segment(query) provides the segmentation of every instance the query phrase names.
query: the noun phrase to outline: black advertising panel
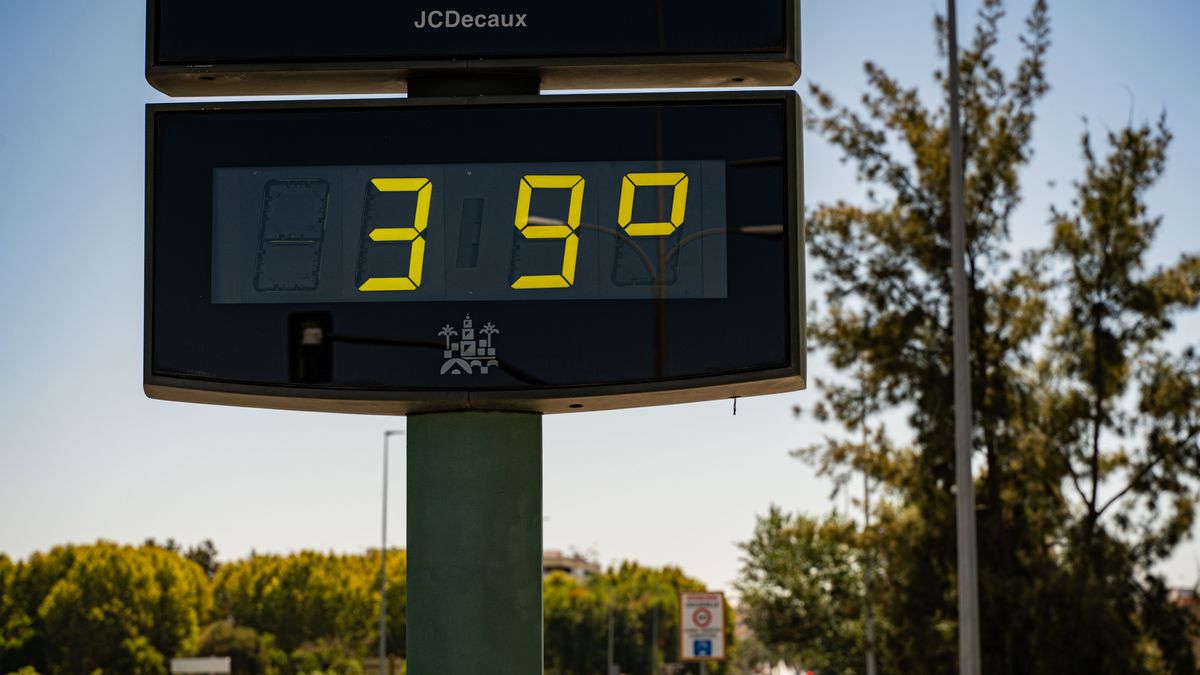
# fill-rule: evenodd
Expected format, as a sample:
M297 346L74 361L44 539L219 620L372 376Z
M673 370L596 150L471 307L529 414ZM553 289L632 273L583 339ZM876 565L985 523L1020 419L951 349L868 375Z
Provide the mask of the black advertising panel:
M167 399L301 409L389 413L478 408L565 412L714 399L804 388L803 284L798 100L793 92L616 96L510 97L470 102L426 100L149 105L148 110L145 386L149 396Z
M154 86L171 95L224 95L404 91L408 77L425 73L468 72L532 72L540 75L543 89L629 87L791 85L799 77L799 0L747 0L733 4L711 0L614 0L590 2L467 0L453 5L371 0L148 0L147 77Z

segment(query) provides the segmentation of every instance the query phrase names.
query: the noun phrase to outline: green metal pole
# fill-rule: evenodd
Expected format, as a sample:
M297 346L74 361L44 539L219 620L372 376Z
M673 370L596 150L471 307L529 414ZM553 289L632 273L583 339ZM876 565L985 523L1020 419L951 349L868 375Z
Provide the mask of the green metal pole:
M408 418L407 485L407 672L411 675L525 675L542 672L542 448L540 413L457 412L415 415Z

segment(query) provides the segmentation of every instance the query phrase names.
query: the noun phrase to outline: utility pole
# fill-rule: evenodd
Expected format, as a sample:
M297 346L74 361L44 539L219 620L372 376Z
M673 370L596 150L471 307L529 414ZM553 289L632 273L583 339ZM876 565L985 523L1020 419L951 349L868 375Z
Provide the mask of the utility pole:
M874 630L873 609L871 599L871 589L873 569L873 556L869 542L864 548L864 587L866 654L866 675L876 675L875 634ZM870 490L869 473L864 466L863 474L864 490L864 535L869 536L870 520ZM864 424L863 434L865 448L866 432Z
M869 541L870 519L870 478L867 458L869 438L867 424L867 419L870 411L864 365L859 373L859 377L862 394L860 401L860 429L862 436L862 466L864 495L863 500L864 532L864 606L866 675L876 675L875 632L871 591L873 570L873 556ZM871 317L869 311L864 313L864 326L871 326Z
M658 626L659 618L659 607L656 603L653 608L652 621L651 655L650 664L650 675L656 675L657 671L658 648L659 630Z
M978 592L975 521L975 506L972 465L972 435L973 417L971 393L968 302L964 264L966 244L964 204L964 163L960 122L959 74L956 7L955 0L947 0L948 9L947 16L949 71L951 216L951 249L953 270L953 349L957 514L957 575L958 579L960 675L980 675Z
M614 623L612 598L610 597L608 603L608 611L607 624L608 630L607 653L607 675L615 675L614 660Z

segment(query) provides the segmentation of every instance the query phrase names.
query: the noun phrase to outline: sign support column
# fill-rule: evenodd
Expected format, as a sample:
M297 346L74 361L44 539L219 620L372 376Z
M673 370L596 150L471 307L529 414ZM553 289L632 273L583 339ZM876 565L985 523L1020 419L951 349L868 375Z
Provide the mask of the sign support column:
M540 414L507 412L453 412L415 415L408 417L407 488L407 644L408 672L445 675L525 675L542 671L542 443Z

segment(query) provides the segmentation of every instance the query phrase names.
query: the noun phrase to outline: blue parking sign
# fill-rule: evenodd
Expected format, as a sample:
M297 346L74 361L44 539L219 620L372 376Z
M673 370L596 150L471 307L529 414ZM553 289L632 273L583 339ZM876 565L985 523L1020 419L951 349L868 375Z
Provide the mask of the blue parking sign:
M713 645L712 640L693 640L693 655L697 657L704 656L713 656Z

